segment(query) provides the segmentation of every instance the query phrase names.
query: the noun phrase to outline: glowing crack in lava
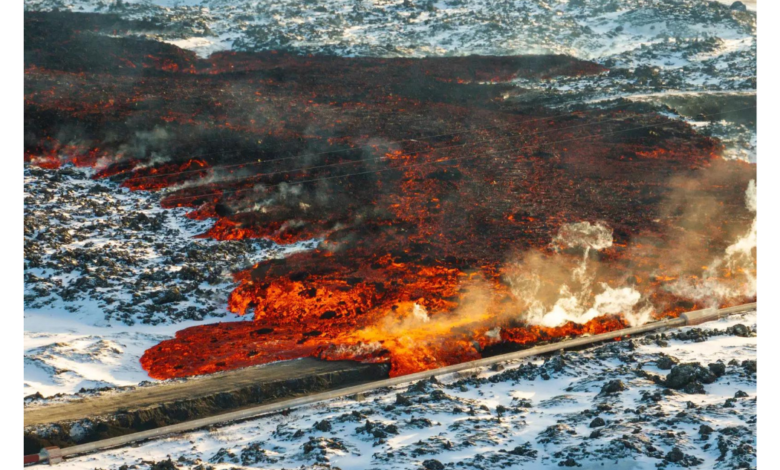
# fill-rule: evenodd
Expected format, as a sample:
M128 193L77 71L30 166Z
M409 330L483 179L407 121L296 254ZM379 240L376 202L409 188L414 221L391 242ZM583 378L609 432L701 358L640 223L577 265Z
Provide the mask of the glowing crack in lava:
M67 162L98 167L98 177L120 178L130 190L166 190L165 207L192 207L191 218L214 218L214 226L201 236L222 240L265 237L284 244L315 238L323 240L315 250L263 262L234 276L238 286L229 294L229 310L239 315L254 314L254 321L194 326L146 351L140 362L153 378L181 377L306 356L389 363L394 376L474 359L510 348L577 335L598 333L716 303L726 305L755 298L754 206L745 203L754 190L755 166L719 159L719 143L652 111L647 105L617 102L603 108L579 106L565 113L505 98L523 92L503 83L515 77L539 78L604 72L599 65L561 56L401 59L314 57L273 52L254 54L220 53L205 60L166 44L99 34L119 21L85 15L93 23L83 31L69 30L67 14L27 15L25 31L35 36L25 42L26 161L45 167ZM54 55L46 45L60 40L73 46Z

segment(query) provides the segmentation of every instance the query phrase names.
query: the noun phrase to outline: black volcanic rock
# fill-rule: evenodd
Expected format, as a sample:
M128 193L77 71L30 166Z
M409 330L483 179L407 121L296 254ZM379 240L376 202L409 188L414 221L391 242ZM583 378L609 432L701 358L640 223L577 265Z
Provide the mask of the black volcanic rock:
M445 468L444 463L443 465L440 461L433 459L428 459L430 460L425 460L422 464L423 468L426 470L444 470Z
M620 380L611 380L603 385L599 395L612 395L617 394L627 389L626 385Z
M656 361L656 365L659 369L666 370L670 370L675 365L679 364L679 360L672 356L664 355Z
M663 382L666 387L677 390L681 390L687 393L705 393L702 384L711 384L718 378L715 374L707 368L705 368L699 363L695 362L693 363L685 363L674 366Z
M590 428L594 428L601 427L605 426L606 422L602 418L598 417L594 418L589 425Z

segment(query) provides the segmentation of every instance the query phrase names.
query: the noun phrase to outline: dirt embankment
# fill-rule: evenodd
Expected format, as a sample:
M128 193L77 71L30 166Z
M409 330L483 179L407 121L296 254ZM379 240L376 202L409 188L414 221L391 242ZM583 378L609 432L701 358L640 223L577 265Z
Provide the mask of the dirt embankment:
M61 404L36 407L25 411L24 454L38 453L41 448L53 445L65 447L151 429L256 405L386 378L389 367L383 364L359 364L349 361L329 362L306 359L276 363L263 367L252 367L183 382L138 388L127 392Z

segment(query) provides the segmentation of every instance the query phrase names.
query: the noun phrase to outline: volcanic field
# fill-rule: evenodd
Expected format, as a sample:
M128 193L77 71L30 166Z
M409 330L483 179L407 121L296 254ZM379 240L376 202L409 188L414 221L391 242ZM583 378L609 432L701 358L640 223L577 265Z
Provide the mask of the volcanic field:
M474 56L418 59L306 56L277 51L250 53L220 52L205 59L175 46L123 34L154 26L109 15L28 12L25 16L25 162L47 169L68 164L95 168L95 179L110 179L131 190L163 192L162 207L189 209L188 218L214 221L199 237L221 241L267 239L283 245L319 239L316 248L234 272L235 289L224 292L230 312L255 319L190 327L146 351L140 362L152 378L181 377L306 356L391 363L391 375L407 374L569 336L606 331L707 306L740 304L755 298L754 189L755 165L721 159L722 144L682 122L660 114L651 105L615 99L596 105L574 104L566 111L522 104L523 90L507 83L511 80L609 74L604 66L564 56Z

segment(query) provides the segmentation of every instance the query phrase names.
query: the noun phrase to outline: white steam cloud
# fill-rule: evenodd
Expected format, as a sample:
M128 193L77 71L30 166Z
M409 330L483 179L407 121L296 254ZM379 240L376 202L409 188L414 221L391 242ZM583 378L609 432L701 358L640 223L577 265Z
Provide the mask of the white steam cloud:
M701 276L701 280L680 279L670 287L671 292L683 297L698 301L706 302L716 306L726 299L740 297L754 297L757 293L757 280L755 271L757 243L757 217L754 216L751 226L745 234L725 249L724 255L711 261ZM757 214L757 193L755 180L751 180L746 190L745 197L746 208L753 214ZM724 277L729 280L724 283Z
M613 230L601 222L594 224L586 221L563 225L559 230L559 232L553 240L554 244L562 245L566 247L580 247L588 250L593 249L599 251L611 247L613 243Z
M612 230L603 223L578 222L562 226L552 243L555 253L550 256L532 252L525 253L515 262L507 279L513 294L519 301L524 321L530 324L551 327L560 326L568 322L582 324L604 315L621 315L632 326L643 324L652 318L654 307L644 295L633 287L615 287L605 282L599 282L602 276L611 272L609 267L590 256L593 250L599 251L612 247ZM703 268L699 276L680 274L677 280L664 288L678 297L714 307L735 299L756 297L756 291L757 210L756 184L753 179L748 185L745 195L745 206L754 216L750 228ZM564 251L574 248L583 249L584 255L578 261ZM678 275L674 269L667 274ZM619 276L612 280L619 281Z
M582 248L585 252L578 265L570 266L569 259L559 253L550 258L541 259L537 256L528 256L517 265L516 275L507 277L514 296L525 305L524 320L529 324L550 327L560 326L568 322L581 324L603 315L623 314L627 321L634 326L647 321L653 312L653 308L642 301L642 294L630 287L614 288L603 282L594 288L593 283L595 278L590 257L591 250L601 251L613 245L612 229L602 223L592 224L586 221L563 225L553 240L553 247Z

